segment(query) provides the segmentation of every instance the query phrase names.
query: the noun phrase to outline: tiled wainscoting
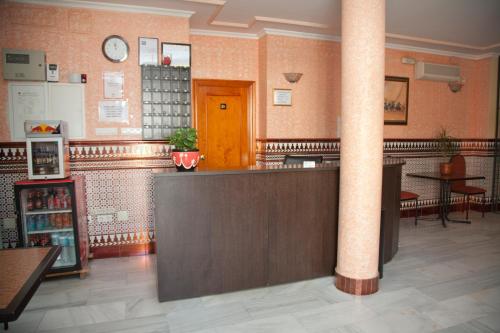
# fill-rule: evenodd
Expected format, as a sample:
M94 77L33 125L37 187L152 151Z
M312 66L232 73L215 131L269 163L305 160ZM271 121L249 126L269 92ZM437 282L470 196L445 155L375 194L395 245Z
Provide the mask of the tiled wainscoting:
M429 139L385 139L384 144L384 156L398 157L404 159L406 163L402 170L402 189L420 194L419 204L422 208L438 206L439 190L439 183L435 181L411 178L406 176L407 173L434 171L439 170L439 163L444 162L445 158L441 157L437 151L437 146L435 140ZM261 165L274 165L281 164L286 154L317 155L322 155L326 162L340 159L340 139L267 139L257 141L257 163ZM460 149L460 153L466 157L467 170L469 174L485 175L486 180L471 181L467 184L486 188L486 198L487 205L491 202L491 198L494 155L494 139L461 139L456 142ZM402 203L401 210L414 209L414 201ZM454 203L461 203L462 197L454 195L452 199ZM480 197L474 202L479 203Z
M154 238L153 208L152 199L153 173L173 166L170 156L170 146L162 141L119 141L89 142L71 142L70 151L71 175L85 175L87 203L90 252L99 257L116 256L151 252ZM25 143L0 143L0 150L0 206L0 219L15 218L15 209L13 185L15 181L27 178ZM18 236L14 228L6 228L3 234L3 246L13 245ZM119 212L127 212L125 217L120 216Z
M153 250L154 230L152 198L153 173L173 166L170 156L170 146L163 141L73 141L70 146L71 174L85 175L87 197L88 223L90 250L96 257L117 256L149 252ZM423 206L432 207L437 205L438 193L438 184L431 181L413 179L406 177L406 173L411 172L427 171L438 168L438 163L443 160L436 152L436 146L434 140L405 140L391 139L384 142L384 155L404 158L402 185L403 189L420 193ZM261 165L271 165L282 164L285 154L322 154L327 162L339 159L340 143L338 139L267 139L257 141L257 163ZM13 185L15 181L27 178L27 170L25 146L23 142L8 142L0 144L0 216L3 221L15 218L15 209ZM487 189L487 201L489 203L492 183L494 140L480 139L469 140L464 138L458 142L466 159L469 173L485 175L487 180L470 183ZM5 227L2 237L2 246L14 245L17 235L15 229ZM401 210L409 209L411 203L405 203ZM454 196L454 201L458 202L460 198ZM127 216L118 213L125 211Z

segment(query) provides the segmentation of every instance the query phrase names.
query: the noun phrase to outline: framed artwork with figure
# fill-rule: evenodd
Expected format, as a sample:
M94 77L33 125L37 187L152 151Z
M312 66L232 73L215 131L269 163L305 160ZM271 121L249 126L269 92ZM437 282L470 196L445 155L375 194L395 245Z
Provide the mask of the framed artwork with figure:
M409 78L405 77L387 76L385 78L384 103L384 125L407 125L408 119L408 106L409 84Z

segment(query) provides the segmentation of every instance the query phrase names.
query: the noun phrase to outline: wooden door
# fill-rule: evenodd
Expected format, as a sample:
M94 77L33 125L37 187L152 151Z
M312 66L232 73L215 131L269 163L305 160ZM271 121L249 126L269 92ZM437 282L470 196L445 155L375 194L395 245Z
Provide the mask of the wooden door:
M253 119L254 115L253 108L253 83L248 81L198 80L194 80L194 112L195 126L198 130L198 145L201 154L205 156L205 160L200 161L200 167L210 169L223 169L244 167L255 163Z

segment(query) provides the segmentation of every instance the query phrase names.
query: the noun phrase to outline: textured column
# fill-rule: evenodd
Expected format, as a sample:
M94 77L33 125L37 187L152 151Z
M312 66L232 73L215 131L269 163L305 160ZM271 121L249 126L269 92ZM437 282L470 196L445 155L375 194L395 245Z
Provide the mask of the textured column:
M341 143L339 230L339 240L336 273L336 288L352 294L361 295L370 294L378 291L378 263L383 157L383 116L385 51L384 47L385 37L385 0L343 0L342 5L341 80L341 114L342 118Z

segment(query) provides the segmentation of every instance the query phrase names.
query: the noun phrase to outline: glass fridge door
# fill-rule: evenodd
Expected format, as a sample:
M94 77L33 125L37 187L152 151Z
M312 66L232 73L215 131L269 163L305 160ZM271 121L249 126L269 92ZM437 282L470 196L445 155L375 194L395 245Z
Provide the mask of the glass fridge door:
M77 263L74 235L72 201L71 192L68 186L62 185L31 188L25 188L20 191L21 215L23 238L24 243L26 247L58 245L62 246L61 254L53 265L53 268L62 268L76 265Z
M31 141L31 161L32 175L37 176L58 175L60 172L60 153L61 151L59 146L60 142L56 140L54 141Z

